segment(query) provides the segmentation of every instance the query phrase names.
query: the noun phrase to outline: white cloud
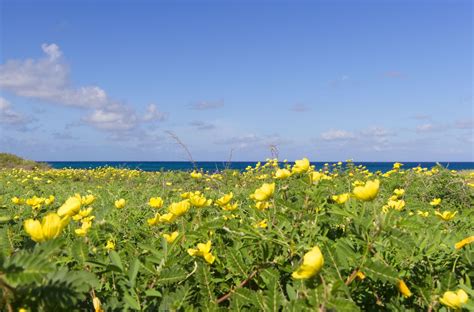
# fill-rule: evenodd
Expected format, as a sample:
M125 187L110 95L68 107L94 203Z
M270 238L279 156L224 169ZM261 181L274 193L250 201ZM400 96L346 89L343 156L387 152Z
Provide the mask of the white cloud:
M156 105L154 104L149 104L147 107L147 109L145 115L143 116L143 120L148 122L151 121L163 121L167 119L169 114L159 111Z
M344 131L346 130L335 129L331 129L331 130L321 133L320 138L326 141L341 141L353 139L355 138L355 136L352 132Z
M224 101L220 100L218 101L213 102L211 101L202 101L190 104L189 106L191 109L198 110L207 110L220 108L224 106Z
M98 86L82 86L76 87L71 84L70 79L70 72L69 68L63 59L61 49L55 43L51 44L43 44L42 49L46 56L38 59L14 60L9 60L4 64L0 65L0 89L11 92L19 96L33 98L62 105L91 108L102 107L108 105L108 100L106 92Z
M190 122L190 125L198 130L211 130L216 128L216 126L214 124L208 123L201 121L192 121L194 122Z
M115 105L104 108L94 110L94 111L82 120L100 130L113 131L118 131L131 130L136 127L137 123L137 117L135 113L129 108L119 104L115 104Z
M17 125L23 125L31 121L31 119L18 112L14 110L13 109L10 102L4 98L0 96L0 124Z

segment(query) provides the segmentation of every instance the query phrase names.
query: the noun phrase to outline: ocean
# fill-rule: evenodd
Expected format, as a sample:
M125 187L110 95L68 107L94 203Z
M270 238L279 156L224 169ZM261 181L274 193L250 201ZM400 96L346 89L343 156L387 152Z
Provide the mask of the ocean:
M145 171L191 170L194 168L192 162L182 161L95 161L46 161L51 167L59 169L67 168L82 169L90 169L108 166L118 168L137 169ZM200 161L195 163L198 169L202 169L206 171L213 172L219 171L228 168L230 169L243 170L248 166L255 166L257 162L236 162L208 161ZM394 162L354 162L355 165L362 165L372 172L379 171L385 172L389 170L393 167ZM440 162L439 164L447 169L460 170L474 169L474 162ZM407 169L419 166L430 168L438 164L435 162L404 162L402 168ZM312 162L317 168L323 167L325 163L331 165L338 162Z

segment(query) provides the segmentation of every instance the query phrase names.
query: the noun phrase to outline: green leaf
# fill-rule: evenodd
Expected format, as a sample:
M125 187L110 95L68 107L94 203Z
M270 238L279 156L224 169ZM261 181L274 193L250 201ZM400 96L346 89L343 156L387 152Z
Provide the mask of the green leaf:
M111 250L109 254L110 259L113 264L114 265L118 268L119 268L121 272L125 271L121 260L119 254L115 251Z

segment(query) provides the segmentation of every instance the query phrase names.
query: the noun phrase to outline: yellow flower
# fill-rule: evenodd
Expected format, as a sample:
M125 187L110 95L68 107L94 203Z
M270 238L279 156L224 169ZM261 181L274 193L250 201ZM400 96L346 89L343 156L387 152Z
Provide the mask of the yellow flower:
M94 312L104 312L104 311L101 306L101 302L100 302L99 298L95 297L94 296L93 301Z
M403 164L397 162L393 164L393 169L397 170L398 168L399 170L402 165L403 167Z
M210 251L211 249L211 241L208 241L206 244L202 243L198 243L197 248L197 249L190 248L187 251L190 256L200 256L204 258L207 263L212 264L215 260L215 258Z
M195 171L194 171L190 173L190 176L195 179L199 179L202 178L203 174L202 176L202 173Z
M63 229L69 222L69 217L61 218L58 214L54 213L50 213L44 217L41 223L37 220L29 219L24 222L24 227L25 231L29 234L32 239L37 242L41 242L52 239L58 237Z
M397 196L400 197L404 195L405 194L405 190L403 189L396 189L392 192Z
M114 204L117 209L119 209L124 208L126 203L125 199L121 198L121 199L115 201Z
M189 198L189 203L190 203L194 206L200 208L200 207L209 206L212 202L212 200L208 200L202 195L198 193L193 193L195 194L191 194Z
M418 209L417 214L423 217L428 217L429 213L428 211L424 212L419 210Z
M226 205L230 202L233 197L233 193L231 191L229 194L225 194L225 195L216 200L216 204L222 207Z
M431 206L437 206L441 204L441 200L440 198L437 198L433 199L430 203Z
M85 220L82 222L81 228L77 229L75 229L75 234L79 236L85 236L91 227L93 222Z
M250 195L251 198L257 201L265 201L269 199L273 194L275 189L275 183L264 183L260 188L256 189L254 193Z
M438 212L440 211L435 211L435 215L442 219L442 220L447 221L448 221L454 218L454 217L457 213L457 211L453 213L453 212L448 211L444 211L443 213Z
M296 160L294 165L292 168L292 172L295 173L303 173L308 171L310 167L310 163L308 159L306 158L304 158L300 160Z
M264 210L270 207L270 203L268 202L262 201L258 201L255 203L255 207L259 210Z
M163 199L160 197L151 197L149 201L149 205L154 208L161 208L163 205Z
M362 271L358 271L356 274L356 277L360 280L362 280L366 278L366 276Z
M57 212L59 216L72 216L74 215L80 210L81 206L81 199L76 196L72 196L74 197L69 197L63 205L59 208Z
M20 198L15 196L16 197L11 198L12 203L15 204L20 205L18 204L23 204L24 202L24 200Z
M275 174L275 178L278 179L285 179L291 176L291 172L287 169L278 169Z
M46 199L45 200L45 205L49 205L48 206L52 204L53 202L54 204L55 198L53 195L51 195Z
M344 203L349 199L350 195L349 193L342 193L344 194L337 195L333 195L331 198L333 201L339 204L343 204Z
M377 196L379 189L380 184L379 179L371 181L367 181L364 186L358 186L353 189L353 193L356 198L364 201L368 201L372 200Z
M160 216L159 212L158 214L157 212L153 218L151 218L147 219L147 222L150 226L155 225L159 222Z
M387 203L388 207L389 207L398 211L402 211L405 206L405 201L403 200L389 200Z
M174 242L179 235L179 232L175 231L173 233L169 234L164 234L162 235L169 244L170 242L170 244Z
M332 178L332 177L320 172L313 171L309 173L310 181L311 183L315 183L321 180L331 180Z
M402 280L398 280L397 287L400 293L406 298L407 298L413 295L412 294L411 292L404 281Z
M255 228L266 228L268 227L267 220L268 219L265 219L261 221L254 225Z
M177 216L175 214L171 213L166 213L166 214L159 216L159 222L170 223L171 223L175 220Z
M82 205L86 206L92 204L95 200L96 199L93 194L89 194L85 196L82 196L81 201Z
M455 309L461 309L464 304L468 302L468 297L467 293L463 290L459 288L456 292L450 291L445 292L440 300L441 303L446 306Z
M177 217L184 215L189 209L190 208L190 204L188 200L184 200L176 203L172 203L168 208L168 212L172 214Z
M105 249L110 250L115 250L115 244L113 240L108 240L106 245L105 248Z
M315 246L310 251L305 254L303 260L303 264L298 268L299 269L291 274L294 279L307 279L317 274L321 269L324 263L324 259L319 247Z
M238 204L236 203L233 204L229 203L223 206L222 207L223 210L230 211L236 210L238 208Z
M455 249L460 249L466 245L471 243L474 242L474 236L469 236L471 237L468 237L460 241L455 244Z

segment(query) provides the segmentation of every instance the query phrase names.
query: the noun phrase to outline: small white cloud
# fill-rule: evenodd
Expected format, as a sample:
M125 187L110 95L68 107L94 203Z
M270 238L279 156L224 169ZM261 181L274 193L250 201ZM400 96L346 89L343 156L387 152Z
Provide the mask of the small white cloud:
M220 100L218 101L202 101L194 103L193 103L189 105L190 109L197 110L205 110L216 109L220 108L224 106L224 101Z
M356 137L352 132L344 131L346 130L334 129L329 130L329 131L321 133L321 139L322 139L326 141L341 141L353 139Z
M190 122L190 125L198 130L203 130L201 131L207 130L211 130L216 128L216 126L214 124L208 123L201 121L192 121L194 122Z
M10 125L23 126L27 123L31 121L31 119L18 112L14 110L13 109L10 102L4 98L0 96L0 124L6 124Z
M154 104L149 104L147 107L147 109L145 115L143 116L143 120L147 122L154 121L163 121L167 119L168 115L169 114L159 111L156 105Z
M91 114L84 118L82 120L100 130L115 131L119 131L130 130L136 127L137 122L137 118L135 113L128 108L119 104L115 105L107 108L94 110Z

